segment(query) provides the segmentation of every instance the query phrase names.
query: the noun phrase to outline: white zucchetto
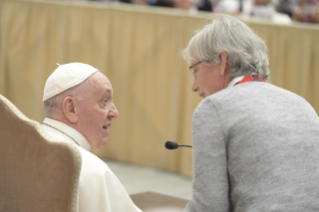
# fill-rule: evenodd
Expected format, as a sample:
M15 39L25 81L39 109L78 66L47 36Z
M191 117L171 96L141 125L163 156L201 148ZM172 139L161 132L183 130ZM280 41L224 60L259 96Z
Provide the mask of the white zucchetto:
M56 95L61 93L66 90L75 86L81 83L91 76L94 73L98 71L99 70L87 64L79 63L68 63L70 64L59 65L59 67L51 74L47 80L45 85L43 97L43 101L45 101Z

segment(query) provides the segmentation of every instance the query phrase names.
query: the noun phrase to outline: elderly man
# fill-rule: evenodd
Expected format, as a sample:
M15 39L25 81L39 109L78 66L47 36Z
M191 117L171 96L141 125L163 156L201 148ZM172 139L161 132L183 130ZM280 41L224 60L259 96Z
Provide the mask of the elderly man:
M223 15L216 15L211 22L194 36L183 53L184 58L191 64L190 69L195 78L191 89L200 96L204 98L194 112L192 126L194 170L193 189L193 197L186 207L186 211L195 212L259 212L263 211L312 212L319 211L319 120L316 113L309 103L299 96L288 91L267 83L269 75L267 49L264 43L247 25L232 17Z
M49 135L55 139L72 143L77 146L80 152L82 160L82 165L79 182L79 189L77 206L79 212L140 212L141 210L136 207L117 178L104 162L90 152L89 150L98 151L106 145L110 127L112 123L112 118L117 118L119 114L113 102L113 90L110 81L100 72L95 68L87 64L75 63L60 65L50 76L45 85L43 100L45 107L44 111L46 117L42 124L43 128Z

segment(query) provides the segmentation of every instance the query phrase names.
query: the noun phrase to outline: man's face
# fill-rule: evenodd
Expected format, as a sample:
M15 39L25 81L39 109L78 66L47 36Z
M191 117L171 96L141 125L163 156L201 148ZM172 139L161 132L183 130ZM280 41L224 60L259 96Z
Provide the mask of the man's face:
M194 92L198 92L199 96L203 97L204 98L221 90L225 87L223 81L224 77L220 75L219 65L212 65L206 64L203 62L194 66L193 69L195 76L194 82L192 86L192 91ZM200 61L197 59L191 62L193 63L191 65L198 63Z
M91 145L93 151L98 151L107 144L107 137L109 134L109 128L112 123L112 118L117 118L119 114L113 102L113 91L112 86L109 80L100 72L96 72L88 79L89 81L84 85L82 89L83 93L82 95L83 99L79 101L78 108L78 120L76 128L78 131L86 137Z

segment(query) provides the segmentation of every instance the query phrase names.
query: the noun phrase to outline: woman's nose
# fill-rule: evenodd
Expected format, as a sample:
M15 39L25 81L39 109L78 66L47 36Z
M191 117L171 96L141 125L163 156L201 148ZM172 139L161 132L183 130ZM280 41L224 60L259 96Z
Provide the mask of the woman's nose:
M198 90L198 86L195 80L194 83L193 83L191 88L193 92L197 92Z

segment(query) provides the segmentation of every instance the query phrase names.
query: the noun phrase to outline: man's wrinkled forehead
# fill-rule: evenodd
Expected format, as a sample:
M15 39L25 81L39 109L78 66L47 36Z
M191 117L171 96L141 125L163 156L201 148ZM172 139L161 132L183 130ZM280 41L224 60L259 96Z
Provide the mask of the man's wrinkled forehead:
M113 90L111 89L106 89L104 93L105 96L109 96L113 95Z
M113 94L113 90L112 85L110 81L104 74L100 72L96 72L89 78L90 82L91 89L92 89L100 93L105 94Z

